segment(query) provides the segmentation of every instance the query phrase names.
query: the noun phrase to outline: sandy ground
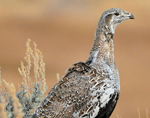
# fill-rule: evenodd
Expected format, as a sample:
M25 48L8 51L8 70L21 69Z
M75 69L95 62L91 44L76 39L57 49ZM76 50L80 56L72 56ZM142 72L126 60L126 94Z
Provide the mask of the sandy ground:
M150 32L150 1L148 0L100 0L96 0L92 1L88 0L84 1L76 0L69 1L69 0L47 0L39 1L41 0L33 1L35 0L10 1L6 0L4 1L0 1L0 65L2 69L2 78L7 80L9 83L13 82L16 86L23 81L16 68L20 67L20 60L24 61L25 51L26 50L25 45L28 38L37 43L39 49L43 52L44 58L46 65L46 76L48 88L48 91L54 86L57 81L56 78L56 73L60 73L60 77L64 75L65 70L70 67L73 63L80 61L84 61L88 58L90 49L93 43L94 35L98 20L101 15L103 11L113 7L118 7L130 12L135 16L136 20L129 20L124 22L117 27L114 39L115 47L115 60L120 73L121 89L121 93L120 98L113 114L110 118L117 118L117 114L123 118L138 118L137 108L139 108L141 113L141 118L146 118L146 107L149 111L149 117L150 115L150 40L149 36Z

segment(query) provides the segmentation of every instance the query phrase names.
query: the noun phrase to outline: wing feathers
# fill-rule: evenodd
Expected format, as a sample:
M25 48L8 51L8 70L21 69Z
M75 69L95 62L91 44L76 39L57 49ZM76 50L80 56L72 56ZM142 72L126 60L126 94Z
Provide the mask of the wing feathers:
M48 95L43 102L35 112L38 116L38 117L42 117L43 116L43 112L52 118L94 118L100 113L107 109L113 110L107 105L111 100L111 104L114 108L114 105L116 101L113 103L114 100L112 100L115 95L115 92L113 87L108 84L111 80L110 76L108 76L108 73L103 74L103 76L100 74L104 71L99 68L99 70L94 68L89 67L89 66L82 62L78 62L80 63L75 63L67 72L63 78L54 86ZM104 116L106 115L106 111L104 115L104 113L101 114Z

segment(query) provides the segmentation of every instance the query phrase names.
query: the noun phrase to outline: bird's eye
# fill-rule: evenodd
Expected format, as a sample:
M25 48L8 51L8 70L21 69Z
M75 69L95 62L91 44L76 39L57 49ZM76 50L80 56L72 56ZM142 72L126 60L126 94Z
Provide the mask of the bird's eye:
M117 16L120 14L117 12L114 14Z

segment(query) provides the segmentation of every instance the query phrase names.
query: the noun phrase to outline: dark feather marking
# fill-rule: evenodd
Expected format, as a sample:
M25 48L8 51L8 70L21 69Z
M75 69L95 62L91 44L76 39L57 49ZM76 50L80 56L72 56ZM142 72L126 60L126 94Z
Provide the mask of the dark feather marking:
M112 97L106 106L106 107L100 109L99 112L99 114L94 118L109 118L113 111L116 105L117 101L119 97L119 93L114 93L116 94L112 95Z

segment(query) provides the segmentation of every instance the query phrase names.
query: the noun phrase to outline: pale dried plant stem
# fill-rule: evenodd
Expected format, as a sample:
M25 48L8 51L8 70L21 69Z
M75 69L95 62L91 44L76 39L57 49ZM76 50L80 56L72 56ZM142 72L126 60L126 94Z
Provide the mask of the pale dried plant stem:
M148 109L146 107L146 118L148 118Z
M46 90L46 85L45 72L45 64L43 60L43 56L41 52L39 51L41 50L38 50L39 54L40 63L38 64L40 64L39 68L39 72L41 76L41 77L43 88L44 93Z
M139 108L137 108L138 112L138 114L139 118L142 118L140 116L140 112Z
M25 87L27 88L28 87L27 82L27 81L26 77L27 79L26 74L26 69L23 62L21 60L21 69L19 67L18 70L20 70L19 72L23 78Z
M26 44L27 51L26 52L25 60L26 60L28 64L27 67L26 71L27 70L26 72L27 78L28 83L27 81L28 85L28 89L27 88L28 92L28 96L30 96L30 92L29 89L32 87L30 85L31 81L30 83L31 78L30 77L31 63L31 59L30 54L32 51L31 52L32 49L30 47L30 41L31 41L29 38Z
M56 74L57 81L61 80L60 79L59 73Z
M119 117L118 113L117 115L116 113L117 118L121 118L123 117Z
M36 42L32 43L34 44L34 55L33 53L31 54L34 61L34 74L36 82L37 83L40 81L42 84L43 85L41 89L45 92L46 90L46 86L45 71L45 64L43 60L43 56L41 51L35 47L37 47L38 46L34 43Z
M41 67L40 67L42 71L41 70L42 80L43 90L45 93L47 88L46 85L45 72L45 62L44 64L43 60L41 60L41 65L40 63Z
M26 56L24 57L25 61L26 59L27 65L26 67L22 61L21 64L21 68L18 68L18 70L20 74L23 78L24 81L23 84L26 89L28 97L29 98L31 94L30 95L30 90L32 87L31 79L30 75L31 65L31 55L33 52L33 51L30 46L30 41L31 41L29 38L26 44L26 54L25 52Z
M39 76L38 70L39 68L38 61L39 63L39 57L38 56L36 46L37 46L34 42L34 55L32 52L31 54L34 61L34 77L36 81L37 84Z
M36 81L37 84L39 80L38 79L40 78L39 69L40 69L39 62L39 58L38 49L35 47L38 46L34 43L33 42L34 46L34 55L32 52L32 57L34 61L34 77Z
M117 116L116 114L117 118L119 118L119 117L118 113Z

